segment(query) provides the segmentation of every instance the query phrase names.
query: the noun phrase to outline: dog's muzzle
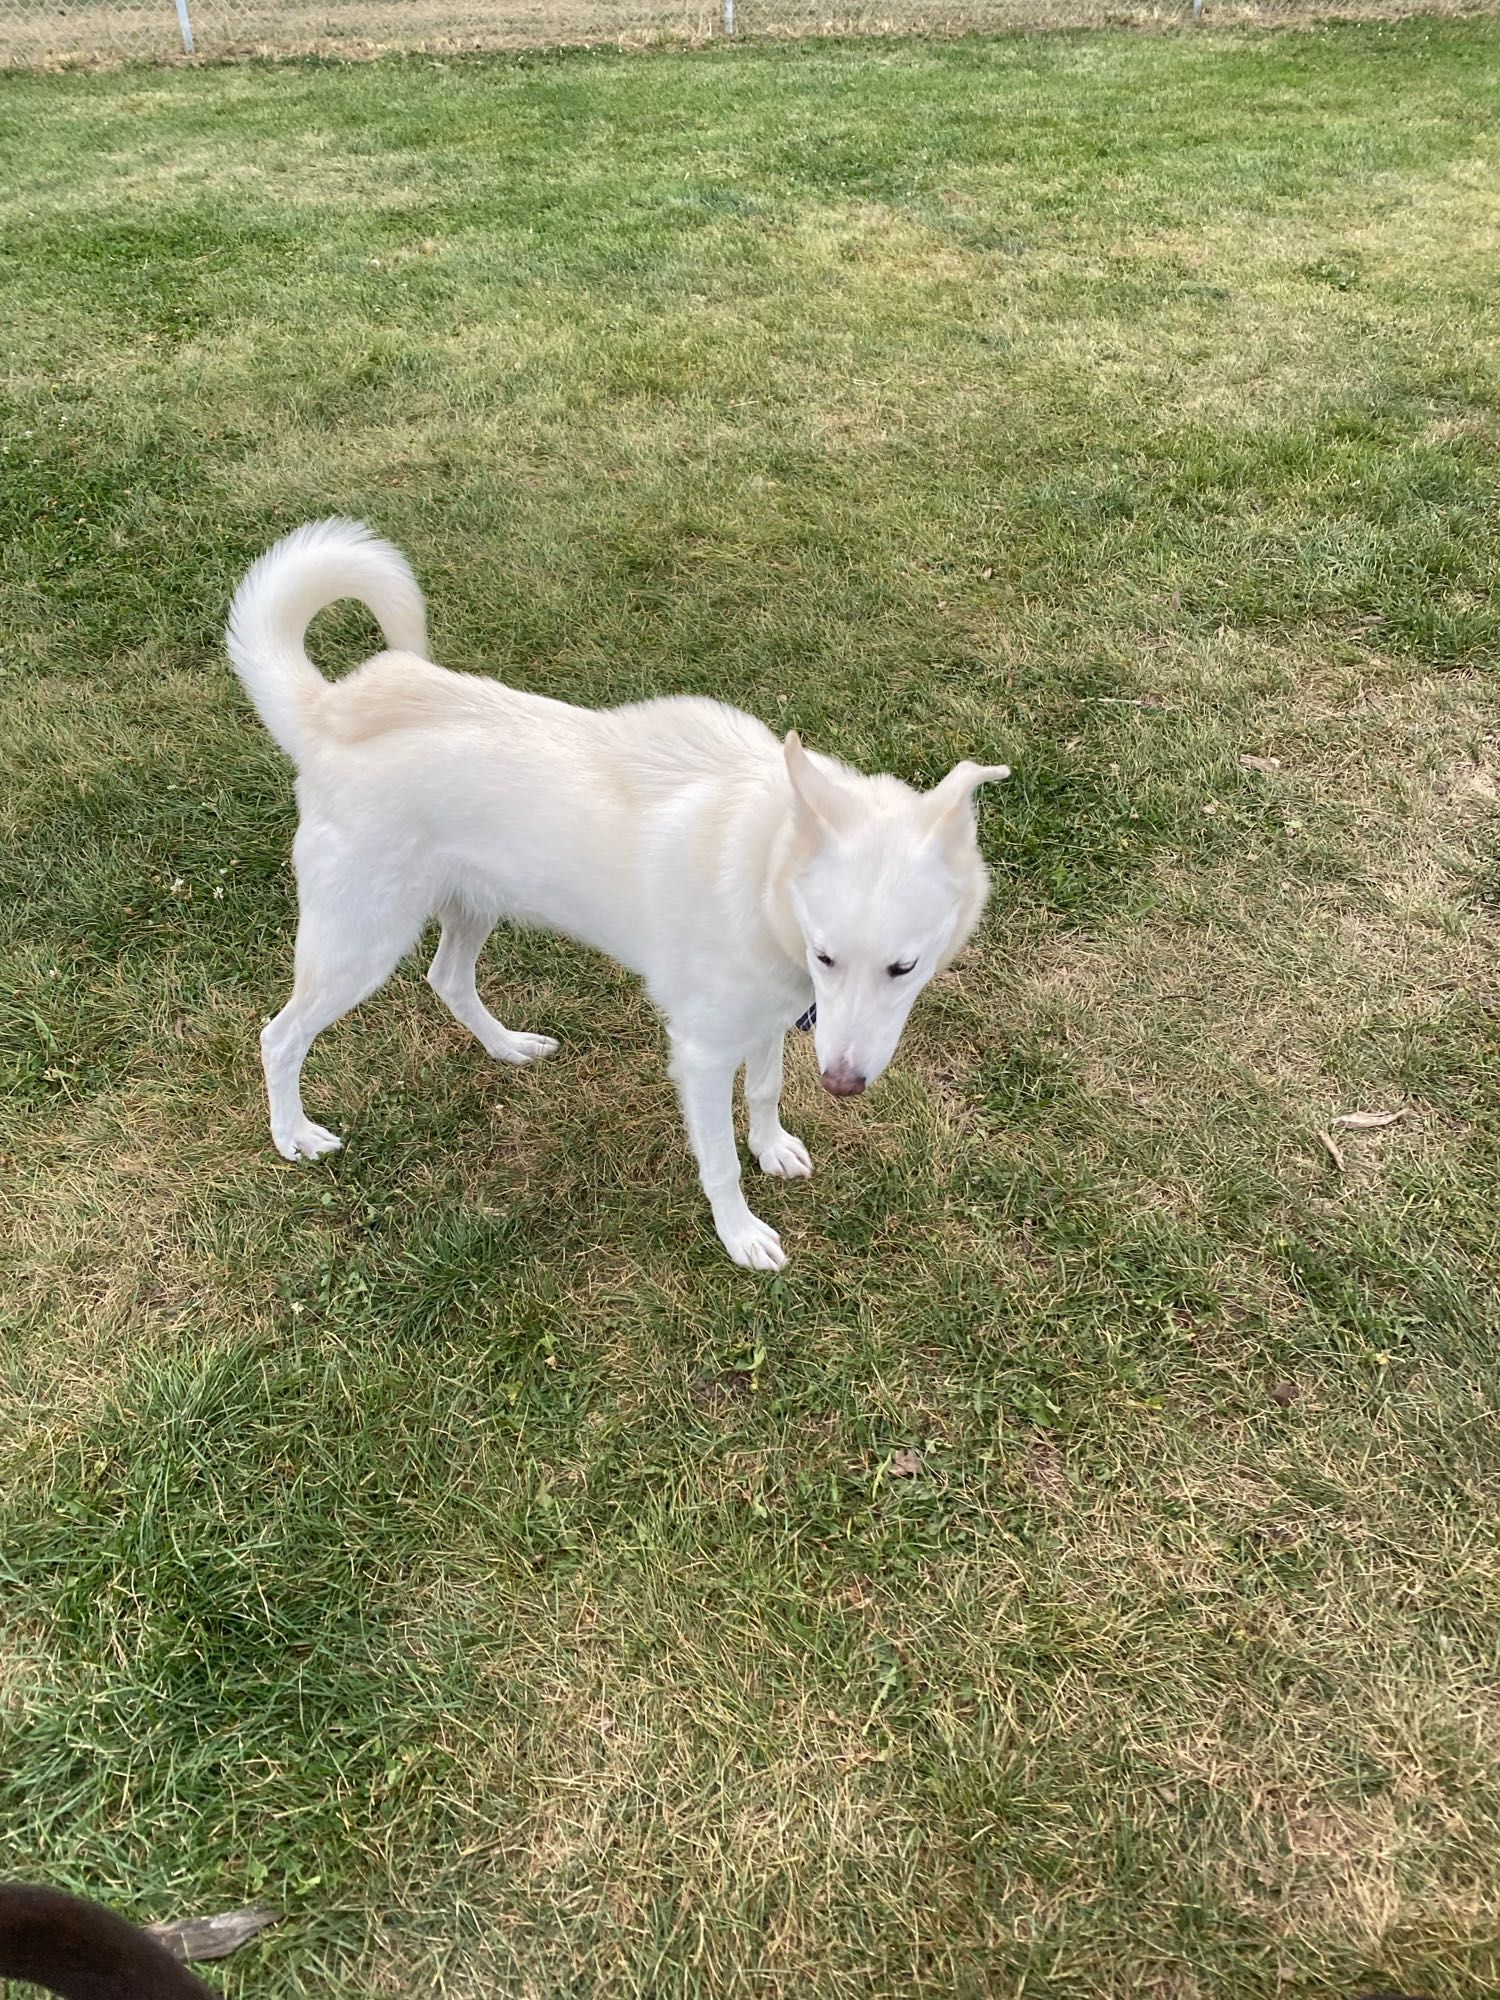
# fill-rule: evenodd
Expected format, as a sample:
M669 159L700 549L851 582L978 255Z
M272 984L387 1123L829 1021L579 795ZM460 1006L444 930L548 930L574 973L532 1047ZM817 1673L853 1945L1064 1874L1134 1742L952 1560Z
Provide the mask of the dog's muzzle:
M821 1071L821 1081L826 1091L837 1097L852 1097L863 1093L866 1087L866 1078L844 1064Z

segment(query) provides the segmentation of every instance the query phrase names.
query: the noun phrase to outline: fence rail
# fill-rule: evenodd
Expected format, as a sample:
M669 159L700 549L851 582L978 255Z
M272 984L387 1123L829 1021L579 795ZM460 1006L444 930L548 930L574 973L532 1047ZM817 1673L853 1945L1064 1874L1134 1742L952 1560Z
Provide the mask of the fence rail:
M1340 18L1394 18L1415 12L1454 14L1494 10L1491 0L1290 0L873 0L865 6L849 0L0 0L0 66L51 66L139 57L157 59L311 53L363 55L386 50L441 53L595 43L702 42L773 35L982 31L1019 27L1268 23Z

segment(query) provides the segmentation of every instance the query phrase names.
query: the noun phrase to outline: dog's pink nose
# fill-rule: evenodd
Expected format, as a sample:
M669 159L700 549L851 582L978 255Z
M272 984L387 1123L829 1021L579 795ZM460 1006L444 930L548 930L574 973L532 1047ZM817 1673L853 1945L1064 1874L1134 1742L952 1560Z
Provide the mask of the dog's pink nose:
M842 1065L822 1071L821 1082L829 1093L837 1097L851 1097L862 1093L866 1086L866 1078L854 1072L851 1068Z

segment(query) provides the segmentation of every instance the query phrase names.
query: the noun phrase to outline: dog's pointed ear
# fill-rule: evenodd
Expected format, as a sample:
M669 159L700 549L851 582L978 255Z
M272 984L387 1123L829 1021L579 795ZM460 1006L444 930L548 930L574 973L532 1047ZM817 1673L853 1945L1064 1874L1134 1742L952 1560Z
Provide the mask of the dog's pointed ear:
M983 766L965 759L958 764L923 797L930 831L939 836L963 824L974 792L981 784L1003 781L1012 775L1008 766Z
M831 831L848 825L853 803L844 787L813 761L803 746L799 734L794 730L788 733L784 746L785 761L799 817Z

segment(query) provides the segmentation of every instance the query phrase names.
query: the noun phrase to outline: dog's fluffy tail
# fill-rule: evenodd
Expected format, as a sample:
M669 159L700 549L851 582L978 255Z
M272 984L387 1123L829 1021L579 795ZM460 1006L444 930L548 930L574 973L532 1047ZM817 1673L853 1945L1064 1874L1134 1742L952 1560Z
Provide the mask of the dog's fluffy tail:
M308 657L304 640L308 626L317 612L346 597L360 600L373 612L391 649L427 654L424 596L403 554L359 522L343 518L303 526L285 537L254 564L235 593L227 628L228 655L269 733L294 762L298 761L330 687Z

